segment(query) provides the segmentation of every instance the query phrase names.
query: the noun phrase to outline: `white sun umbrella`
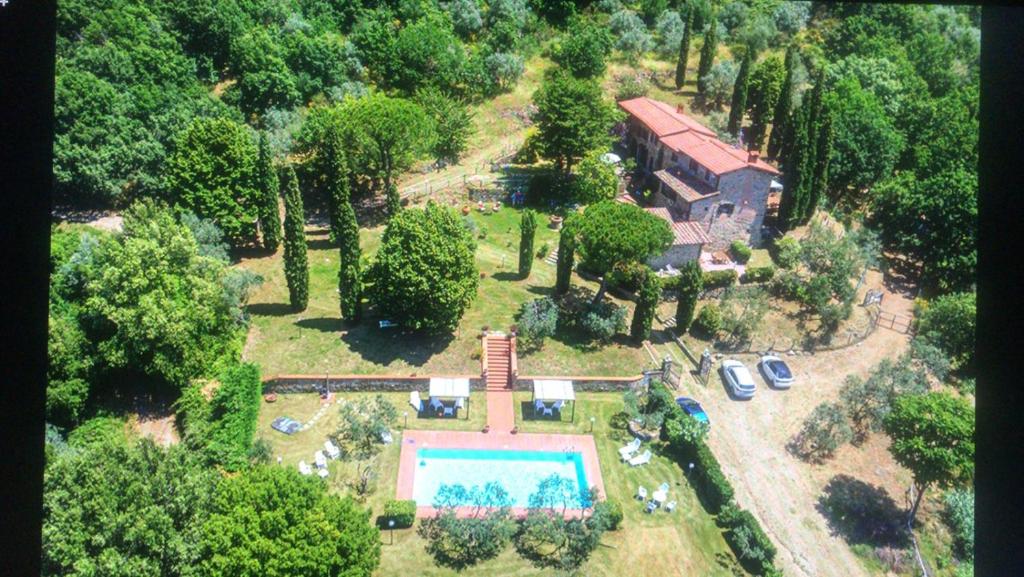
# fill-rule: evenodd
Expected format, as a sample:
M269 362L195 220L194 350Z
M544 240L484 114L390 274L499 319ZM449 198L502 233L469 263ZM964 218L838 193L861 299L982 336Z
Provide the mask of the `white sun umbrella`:
M622 160L620 156L611 152L600 155L600 160L608 164L619 164Z

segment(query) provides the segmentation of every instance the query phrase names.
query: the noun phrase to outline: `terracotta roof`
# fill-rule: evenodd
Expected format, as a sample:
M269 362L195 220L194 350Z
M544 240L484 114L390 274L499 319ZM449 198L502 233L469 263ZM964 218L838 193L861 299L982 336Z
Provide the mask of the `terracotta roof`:
M638 205L637 201L629 192L625 192L621 194L616 198L617 201L626 203L631 204Z
M644 97L618 102L620 107L641 122L656 135L666 147L691 157L713 173L720 175L747 167L756 168L775 175L781 174L777 169L759 158L753 162L749 162L749 155L747 151L732 146L719 140L715 132L705 127L669 104Z
M688 202L692 202L712 196L719 193L708 184L681 171L674 167L654 172L654 176L666 186Z
M669 225L675 237L674 245L693 245L709 243L711 240L698 222L680 220L676 220L668 209L663 207L647 207L644 210L666 221Z
M716 137L715 133L692 118L680 112L671 105L645 97L641 97L619 102L620 107L643 123L653 132L660 137L687 131L693 131L711 137Z

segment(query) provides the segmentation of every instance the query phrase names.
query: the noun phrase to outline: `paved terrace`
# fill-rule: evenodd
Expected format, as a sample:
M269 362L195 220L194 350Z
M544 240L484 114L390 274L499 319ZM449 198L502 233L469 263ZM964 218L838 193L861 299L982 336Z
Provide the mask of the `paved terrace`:
M521 450L561 452L569 448L582 454L588 487L597 487L601 500L606 496L594 439L589 435L540 434L512 434L508 432L424 431L411 430L403 432L397 483L397 499L406 500L413 498L413 485L416 468L416 451L420 448L445 448L507 450ZM416 513L419 518L432 516L436 511L433 506L419 506ZM512 513L517 516L526 516L527 510L521 507L512 507ZM467 507L456 512L460 515L468 515L473 508Z

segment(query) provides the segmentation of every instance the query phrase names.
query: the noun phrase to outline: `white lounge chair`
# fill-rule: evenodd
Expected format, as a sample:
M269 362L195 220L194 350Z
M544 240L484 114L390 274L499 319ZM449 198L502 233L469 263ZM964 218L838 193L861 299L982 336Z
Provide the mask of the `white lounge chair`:
M648 463L652 459L652 454L650 450L646 450L642 455L636 456L632 458L628 461L631 466L640 466Z
M303 475L311 475L312 471L311 467L304 461L300 461L298 465L299 472Z
M646 499L647 495L647 490L642 485L638 487L637 495L637 499L642 500Z
M669 501L665 506L665 511L668 512L672 512L675 508L677 506L677 502L675 501Z
M329 439L324 442L324 450L327 456L332 459L336 459L340 458L341 453L339 448Z
M320 478L324 479L329 475L328 471L325 467L324 469L319 469L317 473Z
M456 399L456 404L455 402L456 409L463 409L465 406L465 399L461 397L460 397Z
M393 438L391 432L386 430L381 433L381 440L383 444L387 445L393 443Z
M326 469L327 465L327 459L323 451L315 451L314 458L315 464L318 469Z
M417 413L421 412L423 406L423 402L420 396L419 392L414 390L410 392L409 402L412 407L417 411Z
M638 438L634 438L630 443L624 446L619 449L620 458L624 461L628 460L636 451L638 451L641 445L641 440Z

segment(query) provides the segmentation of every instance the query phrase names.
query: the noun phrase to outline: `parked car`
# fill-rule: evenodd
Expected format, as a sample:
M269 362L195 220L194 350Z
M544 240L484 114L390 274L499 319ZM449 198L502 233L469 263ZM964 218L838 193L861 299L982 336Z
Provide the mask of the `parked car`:
M787 389L793 384L794 380L792 372L788 366L781 358L770 355L766 355L761 357L760 366L763 374L768 384L776 388Z
M753 397L756 390L756 385L750 372L741 362L729 359L722 361L721 368L723 378L730 389L733 396L743 399L749 399Z
M676 404L688 415L700 422L704 423L706 425L710 425L709 419L701 405L693 399L686 397L679 397L675 399Z

